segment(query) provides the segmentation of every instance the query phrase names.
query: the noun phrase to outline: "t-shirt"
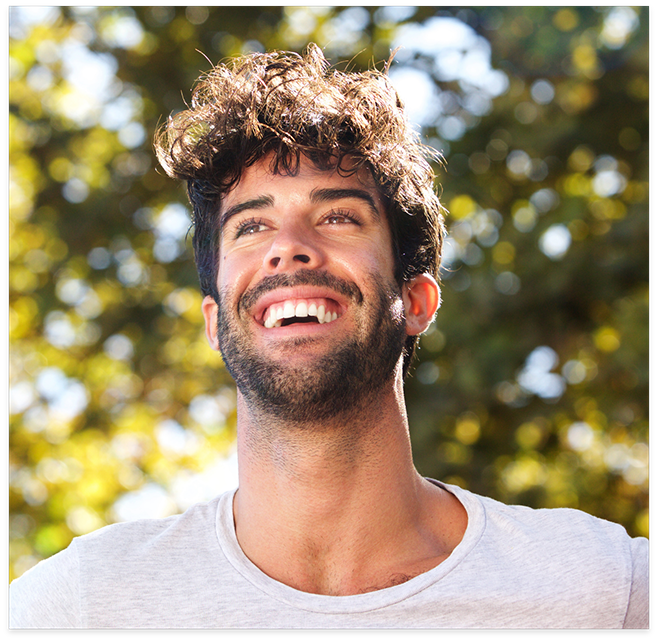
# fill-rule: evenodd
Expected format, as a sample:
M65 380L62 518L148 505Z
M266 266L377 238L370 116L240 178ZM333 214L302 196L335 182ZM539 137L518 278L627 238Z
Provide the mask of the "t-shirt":
M67 549L36 565L10 585L10 627L15 628L313 628L601 628L648 627L648 540L629 537L623 527L571 509L532 509L521 506L509 506L450 485L439 484L461 500L469 519L463 539L444 562L402 584L371 592L347 596L326 596L299 591L267 576L244 555L236 538L232 509L233 489L209 502L194 505L180 516L115 524L74 539Z

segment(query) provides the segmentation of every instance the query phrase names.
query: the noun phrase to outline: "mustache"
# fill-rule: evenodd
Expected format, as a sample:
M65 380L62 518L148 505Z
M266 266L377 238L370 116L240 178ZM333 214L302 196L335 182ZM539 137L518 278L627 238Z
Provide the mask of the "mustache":
M278 274L266 277L242 295L238 304L238 309L248 309L255 305L259 298L270 291L281 288L307 285L323 287L335 291L359 304L363 302L363 294L356 284L333 275L323 270L299 270L292 273Z

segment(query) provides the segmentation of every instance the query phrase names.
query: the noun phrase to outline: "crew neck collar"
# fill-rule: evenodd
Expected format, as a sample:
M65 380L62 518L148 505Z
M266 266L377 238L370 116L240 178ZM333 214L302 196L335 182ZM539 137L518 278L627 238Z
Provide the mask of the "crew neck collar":
M428 479L433 483L453 494L462 504L467 512L468 522L463 538L447 559L428 571L417 576L404 583L367 593L347 596L333 596L313 594L298 590L273 579L264 573L246 557L237 540L233 515L233 500L237 489L225 493L219 498L216 525L219 544L224 554L234 569L253 585L270 596L287 604L304 610L325 613L350 613L363 612L388 606L404 600L422 591L439 581L455 568L478 542L484 530L485 524L484 510L479 497L459 487Z

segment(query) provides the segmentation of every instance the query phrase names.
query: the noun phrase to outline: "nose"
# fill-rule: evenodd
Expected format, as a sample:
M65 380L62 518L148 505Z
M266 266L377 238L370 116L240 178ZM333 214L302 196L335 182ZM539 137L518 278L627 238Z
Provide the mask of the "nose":
M324 263L324 254L322 249L312 237L312 231L292 226L279 229L264 258L264 268L267 272L274 273L289 271L293 271L302 267L309 269L317 269Z

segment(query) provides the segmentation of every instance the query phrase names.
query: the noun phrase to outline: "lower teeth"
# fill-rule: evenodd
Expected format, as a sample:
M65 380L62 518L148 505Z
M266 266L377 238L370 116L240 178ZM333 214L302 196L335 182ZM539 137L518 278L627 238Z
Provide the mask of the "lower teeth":
M331 322L337 318L337 314L327 312L322 320L314 315L310 315L305 317L294 317L276 319L272 319L265 322L265 327L270 328L274 328L291 325L297 323L313 323L322 324Z

